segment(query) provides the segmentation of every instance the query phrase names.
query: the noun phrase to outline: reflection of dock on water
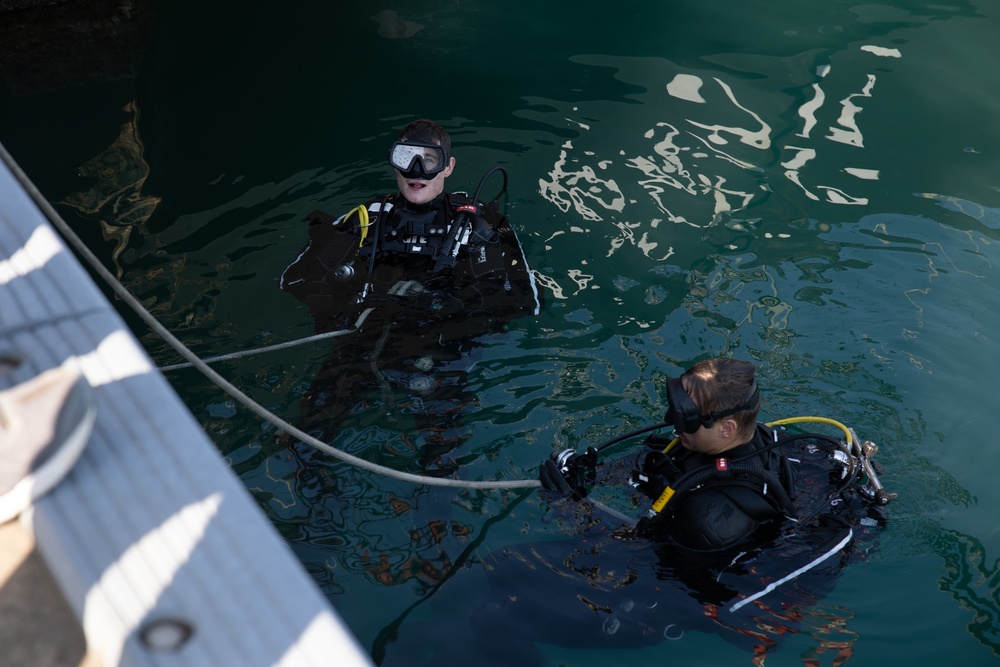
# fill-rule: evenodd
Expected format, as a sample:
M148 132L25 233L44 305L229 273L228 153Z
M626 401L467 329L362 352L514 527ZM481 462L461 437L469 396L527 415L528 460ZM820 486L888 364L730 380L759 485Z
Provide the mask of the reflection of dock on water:
M47 221L42 209L54 214L3 149L0 167L0 355L0 390L25 382L43 371L69 362L78 365L96 393L97 422L81 459L65 479L21 517L21 526L3 526L4 553L10 538L28 550L33 541L85 634L89 661L95 664L152 665L169 658L180 664L301 665L370 664L369 659L183 404ZM15 584L31 577L30 587L45 587L44 569L3 562L0 566L17 568ZM44 636L66 634L47 617L38 632ZM0 602L15 593L7 578L0 580ZM21 617L30 613L4 602L0 609ZM4 644L5 657L14 658L19 647ZM79 664L79 654L63 657ZM0 625L19 626L4 617ZM31 595L28 605L42 605Z

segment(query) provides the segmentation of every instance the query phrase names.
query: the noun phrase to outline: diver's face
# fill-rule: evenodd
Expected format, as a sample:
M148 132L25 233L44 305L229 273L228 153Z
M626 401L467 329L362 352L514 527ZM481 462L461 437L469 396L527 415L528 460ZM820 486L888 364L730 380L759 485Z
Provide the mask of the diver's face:
M397 186L400 192L407 201L413 204L427 204L439 196L444 190L445 179L452 174L455 164L455 158L451 157L447 166L433 178L429 180L412 179L406 178L397 168L396 173Z
M720 421L707 428L703 426L693 433L679 434L679 438L682 445L689 450L708 455L714 455L726 450L730 445L722 432L723 421Z

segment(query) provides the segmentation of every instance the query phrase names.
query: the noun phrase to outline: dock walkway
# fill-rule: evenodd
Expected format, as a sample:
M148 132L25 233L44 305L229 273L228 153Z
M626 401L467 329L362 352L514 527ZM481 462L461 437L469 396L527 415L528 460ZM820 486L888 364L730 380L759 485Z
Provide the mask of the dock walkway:
M94 433L82 457L67 478L20 518L86 637L88 664L142 666L371 665L369 658L200 427L32 199L16 166L0 159L0 391L68 361L76 362L95 389L98 411ZM5 527L3 551L18 534ZM38 632L60 633L59 627L41 627ZM0 580L0 601L9 583ZM2 604L0 611L16 614Z

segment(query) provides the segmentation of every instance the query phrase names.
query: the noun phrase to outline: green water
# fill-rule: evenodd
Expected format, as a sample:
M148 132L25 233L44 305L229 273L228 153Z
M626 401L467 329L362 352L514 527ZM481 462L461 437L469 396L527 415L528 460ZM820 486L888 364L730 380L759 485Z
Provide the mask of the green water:
M848 569L811 615L829 620L784 639L765 664L792 665L817 652L824 665L842 648L853 665L992 664L1000 654L996 469L1000 459L989 420L997 412L1000 234L1000 79L996 78L1000 8L985 2L923 3L583 2L558 10L518 1L499 4L418 2L387 7L314 3L162 3L137 79L0 98L0 140L99 255L172 331L206 357L312 334L308 313L277 287L277 278L306 242L304 215L317 207L338 213L394 186L384 155L398 128L415 117L434 117L451 131L459 164L449 187L472 190L488 167L501 163L512 175L507 211L548 296L544 312L482 342L481 359L469 373L468 437L452 454L465 478L529 478L553 448L586 446L662 417L665 378L708 356L730 355L758 362L765 418L812 414L835 417L880 444L886 486L900 494L877 551ZM428 618L463 637L466 619L445 610L482 592L477 556L510 545L563 535L538 496L419 489L321 460L304 467L277 440L275 430L233 403L193 370L168 375L177 390L364 645L372 648L386 629ZM219 365L220 371L279 415L295 421L300 397L330 348L320 343ZM711 634L695 634L635 652L544 647L554 663L589 666L667 660L686 665L749 664L751 655ZM334 442L375 457L407 435L403 421L374 424L363 413ZM158 364L174 363L178 357L129 314L124 314ZM601 500L615 506L622 498L602 490ZM444 526L440 544L427 536Z

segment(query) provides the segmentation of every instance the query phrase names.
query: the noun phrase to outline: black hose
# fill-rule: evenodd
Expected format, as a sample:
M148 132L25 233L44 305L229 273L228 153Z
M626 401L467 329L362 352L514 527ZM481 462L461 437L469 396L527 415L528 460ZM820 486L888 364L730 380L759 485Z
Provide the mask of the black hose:
M648 425L608 440L595 447L598 452L610 446L627 439L655 430L671 426L669 422L661 422L652 425Z
M503 177L503 184L501 189L498 193L487 205L492 205L498 203L500 199L507 190L508 184L508 175L505 169L501 166L497 165L490 169L486 173L482 178L472 198L473 203L479 200L479 196L483 187L493 173L500 171Z
M435 268L435 272L454 265L455 246L461 232L464 228L470 213L461 210L453 222L449 235L441 246ZM481 179L470 202L474 205L479 201L479 197L483 188L491 175L497 171L501 172L504 180L501 190L489 204L495 204L507 189L508 177L506 170L501 166L497 165L488 170Z
M368 275L358 302L362 302L366 299L372 284L377 251L382 228L382 224L389 196L383 198L375 223L375 228L372 243L371 253L368 265Z

